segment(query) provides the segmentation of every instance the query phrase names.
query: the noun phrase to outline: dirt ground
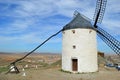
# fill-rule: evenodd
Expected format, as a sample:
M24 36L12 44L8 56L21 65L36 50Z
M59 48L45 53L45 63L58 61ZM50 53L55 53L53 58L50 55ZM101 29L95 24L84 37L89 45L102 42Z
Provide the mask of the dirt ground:
M120 72L114 69L100 69L100 70L99 72L91 73L78 74L68 73L60 71L60 69L50 68L52 69L27 69L25 70L26 76L22 76L24 72L18 73L20 74L7 74L7 75L3 73L0 74L0 80L120 80Z

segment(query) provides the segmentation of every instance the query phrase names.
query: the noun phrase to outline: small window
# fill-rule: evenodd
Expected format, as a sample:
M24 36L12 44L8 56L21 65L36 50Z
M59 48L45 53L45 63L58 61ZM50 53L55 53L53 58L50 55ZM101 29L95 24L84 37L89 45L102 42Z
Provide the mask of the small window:
M63 33L64 34L65 34L64 30Z
M93 32L91 31L93 30L89 30L89 33Z
M75 30L72 30L73 34L75 34Z
M73 45L73 49L76 49L76 47L77 46Z

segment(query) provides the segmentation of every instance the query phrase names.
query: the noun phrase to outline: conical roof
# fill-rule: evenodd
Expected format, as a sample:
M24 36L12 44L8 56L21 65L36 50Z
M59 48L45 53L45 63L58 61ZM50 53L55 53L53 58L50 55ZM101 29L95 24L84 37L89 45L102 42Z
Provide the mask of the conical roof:
M64 30L66 30L78 28L88 28L92 29L93 28L91 23L89 19L88 21L88 18L84 16L79 13L78 13L73 20L63 27Z

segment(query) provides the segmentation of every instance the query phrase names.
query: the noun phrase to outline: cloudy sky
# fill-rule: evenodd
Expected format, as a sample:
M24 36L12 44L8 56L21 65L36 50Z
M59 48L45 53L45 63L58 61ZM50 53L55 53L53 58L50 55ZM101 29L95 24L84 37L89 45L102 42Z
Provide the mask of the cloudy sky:
M35 47L39 45L40 43L53 34L61 29L62 29L62 27L73 19L73 14L75 10L79 11L82 15L83 14L89 18L92 19L94 14L96 4L96 0L0 0L0 52L26 52L31 50ZM106 30L118 40L120 41L120 0L108 0L107 3L106 11L104 17L104 18L100 27ZM62 49L62 35L60 32L60 34L53 38L43 46L36 51L38 52L48 52L61 53ZM110 53L112 52L110 48L106 46L107 45L98 38L98 50L104 52Z

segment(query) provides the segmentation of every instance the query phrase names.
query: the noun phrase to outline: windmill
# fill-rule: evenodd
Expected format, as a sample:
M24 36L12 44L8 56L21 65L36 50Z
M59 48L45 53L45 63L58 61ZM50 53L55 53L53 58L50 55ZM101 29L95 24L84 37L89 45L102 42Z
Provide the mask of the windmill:
M76 27L73 28L84 28L84 26L83 27L79 26L81 27L76 26L80 24L81 25L79 21L81 21L81 19L82 17L84 21L82 21L86 23L84 25L88 24L87 25L86 29L87 28L91 28L89 29L92 30L91 29L95 31L93 32L97 32L97 35L111 48L119 57L120 55L120 42L117 40L107 32L101 28L97 25L98 22L101 23L104 15L106 5L107 1L108 0L97 0L96 7L95 11L94 18L93 18L95 22L94 21L94 25L91 25L89 20L84 16L78 12L75 13L75 16L73 20L69 23L63 27L64 28L60 30L56 33L51 36L42 43L39 45L34 49L27 54L21 58L16 60L10 64L11 67L11 64L16 71L16 72L20 72L19 71L16 66L16 63L22 60L32 53L44 44L53 37L60 33L61 32L63 32L64 35L64 31L69 29L68 28L68 26L70 30L71 29L74 27L71 27L71 25ZM94 63L95 65L93 65L96 70L91 69L90 71L84 71L87 72L93 72L97 70L97 63L95 63L98 61L94 61L96 62ZM77 62L77 59L74 57L72 57L72 61L75 62ZM76 47L76 45L73 45L74 50ZM72 64L77 66L75 67L78 67L78 65L76 65L77 63ZM72 33L75 33L74 29L73 31L72 29ZM64 67L67 68L66 65L67 67L66 63ZM89 31L90 34L91 32L92 31ZM67 70L70 71L72 70ZM66 56L65 54L64 56ZM96 58L94 59L96 60ZM84 72L83 70L82 72ZM95 52L96 54L96 51ZM63 63L64 65L64 62Z

